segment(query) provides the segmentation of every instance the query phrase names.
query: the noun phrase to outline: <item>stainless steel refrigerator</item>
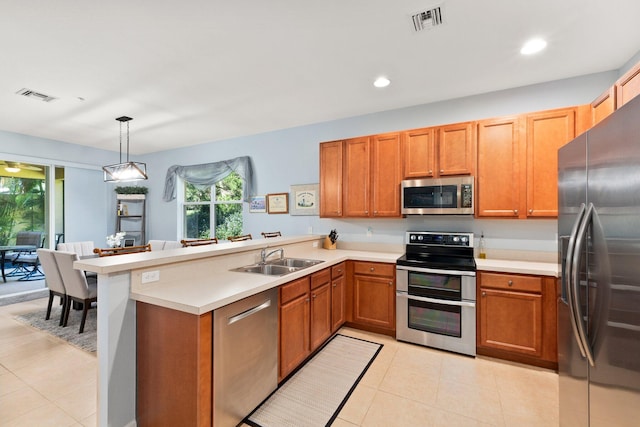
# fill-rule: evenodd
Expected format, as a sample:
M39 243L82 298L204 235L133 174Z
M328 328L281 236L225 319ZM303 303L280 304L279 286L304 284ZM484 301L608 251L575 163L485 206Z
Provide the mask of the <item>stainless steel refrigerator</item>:
M559 150L559 209L558 230L562 276L561 296L558 301L558 343L560 426L640 426L640 97L636 97L602 122Z

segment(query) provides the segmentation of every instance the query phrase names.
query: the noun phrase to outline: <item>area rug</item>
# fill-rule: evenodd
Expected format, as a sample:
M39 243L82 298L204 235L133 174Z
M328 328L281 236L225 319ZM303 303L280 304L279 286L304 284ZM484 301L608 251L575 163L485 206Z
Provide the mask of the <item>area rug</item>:
M382 348L381 344L337 334L308 362L282 385L245 420L246 423L255 427L317 427L330 426L364 374Z
M62 306L58 305L58 298L55 298L50 318L49 320L45 320L46 312L46 307L37 311L16 316L16 319L21 322L43 331L66 341L72 345L89 352L96 352L97 342L97 309L93 308L88 311L84 332L80 335L79 328L82 316L82 310L77 310L71 309L69 316L67 327L58 326L62 310Z

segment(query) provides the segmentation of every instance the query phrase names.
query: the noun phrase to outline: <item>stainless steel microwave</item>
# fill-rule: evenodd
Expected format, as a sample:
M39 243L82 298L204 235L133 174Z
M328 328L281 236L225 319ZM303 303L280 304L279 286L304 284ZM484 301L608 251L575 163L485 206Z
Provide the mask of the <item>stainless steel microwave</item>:
M409 180L403 180L401 185L402 193L402 214L411 215L447 214L458 215L474 214L474 177L470 176L462 177L436 178Z

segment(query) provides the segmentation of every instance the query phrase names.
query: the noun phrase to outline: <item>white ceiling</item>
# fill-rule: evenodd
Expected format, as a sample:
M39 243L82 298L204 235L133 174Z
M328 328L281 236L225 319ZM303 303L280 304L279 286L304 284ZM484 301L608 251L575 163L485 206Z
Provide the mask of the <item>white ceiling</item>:
M3 0L0 9L0 129L117 151L119 130L115 117L131 115L131 154L140 154L342 118L620 68L640 49L640 0L325 0L321 1L287 0L66 0L48 1ZM415 34L410 15L442 4L445 24L437 28ZM522 43L536 35L548 39L548 48L540 54L525 58L518 53ZM48 103L15 95L22 87L59 98ZM376 89L371 84L377 75L387 75L393 82L387 89Z

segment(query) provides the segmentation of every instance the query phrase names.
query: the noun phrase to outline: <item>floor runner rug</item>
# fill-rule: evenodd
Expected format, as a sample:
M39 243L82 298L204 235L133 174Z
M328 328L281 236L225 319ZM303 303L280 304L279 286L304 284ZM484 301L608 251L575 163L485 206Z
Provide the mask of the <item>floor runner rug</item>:
M381 344L337 334L310 360L283 384L244 421L248 424L259 427L319 427L331 425L342 407L381 349Z
M38 329L62 339L75 346L89 352L96 352L97 340L97 310L95 307L88 310L84 331L81 335L79 332L79 328L82 316L82 310L77 310L71 309L69 316L67 327L58 326L62 310L62 306L58 305L58 298L55 298L51 313L50 319L45 321L46 311L46 307L37 311L16 316L17 320Z

